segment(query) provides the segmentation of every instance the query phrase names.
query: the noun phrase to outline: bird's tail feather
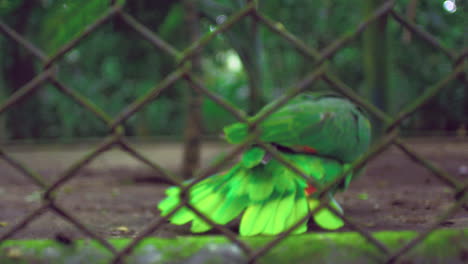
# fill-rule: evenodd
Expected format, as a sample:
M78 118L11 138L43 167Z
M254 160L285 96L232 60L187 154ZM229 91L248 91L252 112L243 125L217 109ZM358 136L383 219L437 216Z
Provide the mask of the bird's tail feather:
M189 191L189 199L192 206L216 223L223 225L227 223L240 216L240 224L239 231L242 236L265 235L276 235L289 229L307 216L310 210L318 207L318 201L306 195L307 182L276 160L271 160L268 164L247 168L240 163L236 165L226 173L212 176L194 185ZM186 207L182 207L173 215L169 219L171 223L181 225L191 222L191 232L204 232L210 230L211 226L203 220L191 210ZM343 225L341 219L326 209L322 209L314 215L314 220L322 227L328 229L336 229ZM158 206L164 217L181 203L179 187L171 187L166 192L167 196ZM299 166L306 174L318 174L313 177L325 177L321 169L316 167L321 165L315 161L316 157L307 159L307 165ZM307 221L303 221L293 232L297 234L307 231ZM288 158L293 162L303 163L304 157L291 154Z

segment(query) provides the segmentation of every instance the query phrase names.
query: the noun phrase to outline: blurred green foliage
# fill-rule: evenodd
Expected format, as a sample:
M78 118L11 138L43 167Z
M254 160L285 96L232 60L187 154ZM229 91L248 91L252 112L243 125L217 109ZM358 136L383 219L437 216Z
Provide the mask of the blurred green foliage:
M65 0L63 1L53 1L45 14L43 21L43 26L44 30L40 32L40 36L43 42L48 44L43 48L50 53L54 52L68 41L76 37L88 25L94 22L96 18L104 14L109 7L109 1L105 0L80 2L80 1Z
M60 62L59 79L72 89L85 96L113 116L157 84L168 74L175 69L175 60L157 50L117 19L103 26L65 55ZM110 0L79 1L69 0L52 0L34 1L25 21L19 21L27 0L0 0L0 13L2 21L9 25L50 54L75 37L87 26L105 13ZM280 23L310 46L321 50L343 34L352 31L362 19L361 7L354 1L336 0L312 1L260 1L260 11ZM390 82L391 92L388 97L391 113L395 113L452 70L451 61L442 53L414 36L408 42L403 39L404 29L390 18L389 24L391 69ZM53 87L46 87L37 94L34 102L40 110L30 114L23 120L8 123L11 138L60 138L101 136L107 133L107 127L89 112L70 100ZM249 71L249 65L248 47L244 47L250 37L241 30L234 28L226 34L216 37L203 51L203 77L208 88L244 110L248 107L249 77L245 70L239 70L231 65L238 53L245 69ZM312 63L294 50L290 44L262 26L260 31L262 54L260 60L263 79L261 83L263 99L266 103L279 95L313 69ZM179 81L126 123L127 134L141 136L166 135L178 136L182 134L184 113L184 89L189 88L183 81ZM468 93L460 80L452 83L426 107L404 123L405 127L412 131L441 130L454 130L468 122L467 115ZM134 0L126 3L125 10L181 51L189 45L185 26L183 9L179 1L169 1ZM466 3L457 1L459 11L451 14L444 10L441 1L419 1L416 12L415 22L422 28L435 36L446 46L459 52L465 45L463 13ZM338 52L328 64L329 68L350 86L357 90L364 85L361 42L355 41ZM15 91L13 76L9 74L9 69L22 56L11 56L16 52L24 53L24 49L0 34L0 57L5 59L0 60L0 94L10 94ZM203 2L216 4L218 8L202 9L202 34L211 31L244 1L224 0ZM216 134L221 131L221 127L235 120L230 113L206 98L202 106L205 133ZM405 15L408 1L397 1L397 10ZM39 73L41 66L37 60L28 60L29 64ZM35 134L28 133L31 127L38 127ZM16 111L25 111L22 105L16 105ZM327 88L322 82L318 88Z

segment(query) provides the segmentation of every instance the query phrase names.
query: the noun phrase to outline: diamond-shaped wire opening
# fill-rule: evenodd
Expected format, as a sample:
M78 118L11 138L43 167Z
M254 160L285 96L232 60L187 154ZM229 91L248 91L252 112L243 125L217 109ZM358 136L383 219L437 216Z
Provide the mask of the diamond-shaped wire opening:
M440 227L440 223L446 220L453 215L459 210L467 203L468 199L468 193L465 192L462 197L460 197L458 201L454 204L441 215L436 219L426 228L421 232L413 239L398 250L392 253L387 259L386 263L394 263L397 259L401 259L407 252L411 250L426 238L427 236Z
M255 1L251 1L240 10L233 14L223 23L210 33L206 34L183 51L180 59L179 64L181 64L192 58L192 56L198 52L200 48L204 46L219 34L227 30L235 24L239 20L243 19L250 14L255 7Z
M104 24L108 22L118 14L123 7L124 6L118 5L114 5L109 8L108 12L107 12L96 20L86 28L77 36L65 44L46 60L44 64L44 68L48 68L67 53L76 46L80 42L87 37Z
M124 139L120 139L119 144L122 150L128 154L142 163L150 167L166 180L172 182L173 184L180 185L176 177L169 172L162 168L157 164L147 158L128 143ZM165 217L152 222L149 226L145 227L141 232L137 233L136 237L119 253L114 254L114 262L117 263L123 257L131 252L135 246L137 246L142 239L148 236L160 227L167 220L165 219L171 215Z
M44 197L50 202L44 201L44 206L52 208L56 212L71 222L82 231L101 242L104 246L109 243L97 235L93 234L95 233L89 229L78 220L77 220L54 203L52 196L54 196L54 191L63 184L71 178L75 176L75 173L101 153L111 147L115 142L111 139L104 143L99 147L87 155L71 166L64 172L59 176L57 180L53 182L51 186L45 186L44 190L45 192ZM32 221L36 218L38 214L42 213L42 206L39 210L35 211L26 217L22 220L16 225L11 228L0 240L2 241L12 235L19 230L28 223Z
M58 81L54 76L54 69L50 68L40 73L29 82L23 86L18 90L6 101L0 106L0 114L5 111L15 108L15 104L21 103L24 100L26 100L36 92L40 91L45 94L50 88L46 84L46 82L50 82L58 89L68 97L74 101L81 106L85 106L84 110L85 109L91 112L97 119L99 124L99 119L105 123L109 123L109 117L98 107L91 102L82 97L80 94L70 89L63 84ZM84 115L89 115L89 112L83 112Z
M386 263L393 263L398 259L405 256L403 255L409 251L425 238L431 233L439 227L442 222L446 220L453 215L459 210L463 207L467 200L466 190L464 191L460 197L455 197L458 201L454 204L435 220L431 223L421 232L412 240L390 255L389 256ZM464 190L466 187L463 186L448 173L429 162L426 158L422 158L407 146L399 140L396 140L395 144L400 147L405 154L415 161L421 163L423 168L425 168L430 171L433 176L438 178L451 187L458 191Z
M41 73L36 76L31 80L27 83L21 87L14 93L4 102L0 106L0 114L10 108L14 105L20 102L30 96L41 87L41 85L49 79L53 74L53 69L49 69Z
M70 223L72 224L89 237L90 237L96 240L110 251L113 253L116 253L116 249L106 240L100 236L90 229L85 225L78 219L76 218L64 209L57 205L53 202L50 203L52 209L58 215L65 219Z
M82 167L56 190L55 203L64 208L68 208L76 218L80 220L91 229L95 230L104 237L127 237L139 232L145 224L154 218L156 213L156 204L164 193L164 186L140 184L134 180L136 176L143 174L146 180L151 181L175 183L168 178L174 176L156 163L166 164L171 162L165 157L170 154L159 148L155 154L145 153L157 162L149 161L142 162L139 158L141 154L136 152L137 158L132 150L134 149L129 143L125 142L125 148L120 149L115 147L97 157ZM151 170L145 170L149 165ZM146 148L141 148L144 153Z
M45 62L46 68L53 63L57 63L59 59L68 54L78 53L77 49L78 45L84 45L80 42L89 41L90 34L106 26L105 23L117 17L123 17L125 22L130 19L129 16L124 13L120 13L120 9L116 9L115 11L110 12L103 17L96 20L97 21L74 39L70 40L68 43L49 59ZM82 106L89 110L102 119L114 130L117 128L117 124L116 124L129 117L122 113L117 117L117 121L112 121L109 116L92 102L94 97L91 93L84 97L74 90L67 88L64 84L54 80L53 83L60 91L72 97ZM139 100L150 101L161 91L170 86L180 77L184 70L176 70L174 74L170 75L155 87L162 87L158 93L157 88L153 88L152 92L147 91L145 96L141 96ZM142 120L147 115L143 113L140 116ZM130 108L135 107L136 101L132 106L128 107L126 111ZM135 24L135 19L131 21ZM139 110L139 107L133 111ZM84 44L86 47L87 43ZM128 98L124 100L129 100Z
M52 83L57 89L77 102L77 103L93 113L100 119L106 123L109 123L109 117L97 106L78 93L70 89L65 85L57 80L55 76L56 70L54 67L49 67L42 72L38 73L33 79L18 90L5 102L0 107L0 113L11 107L13 105L26 98L39 89L41 84L48 82ZM0 28L4 34L12 39L13 41L18 43L26 49L30 53L45 63L47 62L47 57L42 51L4 24L0 22Z
M16 170L15 172L23 175L36 185L37 187L41 187L43 188L47 187L48 183L48 180L44 178L44 176L32 169L27 165L15 156L11 155L5 150L0 149L0 159L4 161L8 165Z
M14 160L14 164L6 164L2 161L0 161L0 165L2 172L2 176L0 179L0 194L2 198L0 205L2 213L0 217L0 244L3 237L8 235L17 226L21 223L23 219L33 211L36 210L41 201L42 188L41 183L47 185L47 181L41 182L33 181L31 176L36 176L42 179L42 176L28 168L16 160ZM21 164L21 167L11 167L15 164ZM10 235L13 235L18 232L14 232Z
M225 100L211 93L207 93L208 91L193 73L188 72L189 68L187 67L183 67L176 70L170 75L165 78L161 84L154 88L149 92L135 101L119 114L111 125L111 128L115 128L119 124L129 118L142 107L146 105L161 93L165 89L177 80L183 76L197 91L207 94L211 99L224 104L233 115L238 118L243 118L243 114L237 110L234 106ZM125 23L156 47L178 58L182 56L180 53L136 20L127 14L122 13L121 16ZM221 32L229 29L229 22L232 27L233 22L240 19L248 13L251 8L250 6L243 11L243 16L237 16L235 15L226 22L226 26L222 26L198 41L197 44L189 47L184 52L184 56L189 57L197 50L208 43L208 41Z
M151 89L134 101L120 112L115 119L110 125L111 129L113 129L120 125L134 115L135 113L140 111L143 107L147 105L158 97L159 97L162 92L170 87L184 75L188 69L186 68L176 70L169 75L165 78L156 86Z
M49 207L49 203L43 203L41 206L32 211L21 219L15 224L7 230L7 231L0 235L0 244L11 238L16 234L18 233L28 225L36 219L42 215L47 211Z
M58 205L54 201L56 194L56 189L72 178L76 176L76 173L92 160L104 151L108 150L114 144L114 140L109 140L105 142L99 147L75 163L71 166L59 176L57 180L53 182L51 186L46 189L44 195L45 200L47 200L50 202L44 201L44 203L57 214L64 218L86 234L100 242L104 246L105 246L114 253L115 249L104 239L98 235L81 222Z
M104 152L105 152L114 147L114 146L118 140L119 136L111 136L106 139L100 144L95 148L70 166L58 176L56 180L45 190L44 197L46 199L53 199L54 193L61 186L72 178L76 176L76 173L93 160Z
M452 196L447 192L448 188L439 181L434 181L433 177L423 168L409 160L407 156L394 147L390 146L383 153L367 164L365 174L355 180L347 191L337 195L336 199L346 209L346 216L351 217L358 223L372 231L378 231L386 229L398 230L405 229L418 229L427 224L428 219L432 217L432 212L442 205L452 201Z

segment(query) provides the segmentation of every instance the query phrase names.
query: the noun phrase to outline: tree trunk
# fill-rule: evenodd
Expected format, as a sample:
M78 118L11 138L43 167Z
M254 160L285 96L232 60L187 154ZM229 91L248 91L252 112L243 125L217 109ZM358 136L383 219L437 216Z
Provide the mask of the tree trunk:
M388 112L390 104L389 83L389 61L388 56L389 48L387 34L387 15L380 18L368 26L365 31L363 37L363 49L365 84L360 94L372 102L383 111ZM364 17L370 16L378 6L385 2L385 0L366 0L364 7ZM375 133L379 134L383 128L381 123L375 120Z
M260 110L263 104L262 87L262 67L261 63L262 55L262 48L260 36L258 28L258 23L255 18L251 18L251 33L253 45L253 51L251 61L252 63L249 68L245 68L248 76L249 88L249 105L248 114L254 114Z
M22 102L14 106L14 111L9 110L6 119L7 126L9 130L10 137L16 139L40 137L40 131L41 120L40 111L40 105L38 93L35 93ZM5 82L8 92L3 96L7 96L13 93L32 79L36 75L36 71L34 65L35 58L21 46L10 42L10 48L8 52L12 62L4 71L4 75L6 78ZM23 36L27 35L28 21L36 1L23 1L22 6L17 9L18 11L15 16L13 28L16 32Z
M0 115L0 142L1 142L8 139L8 130L6 124L6 119L4 114L2 115ZM6 93L6 87L0 83L0 102L4 103L7 98Z
M187 108L185 132L184 133L184 150L182 174L184 178L191 178L199 167L200 163L201 130L202 118L201 109L202 95L194 89L190 89L187 93L186 101ZM200 36L199 14L193 1L189 0L184 0L184 6L186 19L186 23L188 28L189 41L192 42L196 41ZM191 59L192 71L196 73L201 73L202 71L200 56L200 50Z

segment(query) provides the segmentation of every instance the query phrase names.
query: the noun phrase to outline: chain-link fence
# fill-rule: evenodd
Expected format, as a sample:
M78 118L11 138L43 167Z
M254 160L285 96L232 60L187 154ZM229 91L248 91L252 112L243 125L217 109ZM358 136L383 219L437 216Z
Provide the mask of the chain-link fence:
M72 224L91 238L96 240L114 254L111 263L121 263L141 241L163 225L179 209L186 206L243 250L248 257L250 263L255 263L266 253L285 238L295 229L321 208L326 207L340 217L347 225L367 239L370 243L387 256L386 263L392 263L423 240L459 209L467 206L468 194L468 183L459 181L447 172L416 153L399 136L399 126L404 119L411 115L432 98L448 84L464 73L468 49L456 53L444 47L437 39L406 19L394 9L395 1L386 1L368 17L355 27L354 31L344 35L328 45L324 50L320 51L308 46L278 23L266 17L257 7L257 1L250 1L213 31L204 35L183 51L179 51L127 13L121 4L113 4L104 15L91 24L78 36L63 46L50 57L7 25L0 21L0 33L20 45L44 64L42 72L18 90L0 105L0 115L20 101L27 98L37 91L45 83L50 83L61 92L92 113L109 127L109 135L90 152L60 174L56 180L50 182L5 151L0 149L0 157L27 177L44 191L42 205L13 226L0 237L0 243L4 242L46 212L51 211ZM211 221L209 216L204 215L188 202L189 191L192 186L216 172L236 157L252 143L261 147L308 182L317 187L322 203L299 222L260 248L254 249L239 239L237 235L229 229ZM294 97L319 81L325 81L330 87L364 108L377 119L385 124L385 132L373 145L370 150L354 162L349 170L345 171L335 181L323 186L306 175L282 157L276 149L259 140L255 128L263 120ZM344 179L349 172L363 167L365 163L376 157L391 145L395 145L416 162L431 171L434 175L452 188L456 202L411 241L396 251L392 251L369 232L351 219L340 214L326 203L325 193ZM238 120L249 124L252 132L251 136L222 159L213 165L199 172L190 184L184 185L173 175L143 155L129 143L124 134L123 124L146 105L157 99L159 94L180 79L189 83L189 87L204 95L233 114ZM82 168L104 152L114 148L119 148L150 167L176 185L181 187L182 202L171 213L151 223L142 231L122 250L118 250L103 237L94 232L79 219L62 207L56 196L57 191L66 183L76 176ZM214 37L228 30L234 25L243 19L253 19L290 43L299 53L308 58L316 69L290 88L272 107L250 122L245 114L223 98L208 90L201 79L191 71L189 60L201 48L208 44ZM427 89L419 97L393 117L386 114L369 102L356 94L353 90L325 67L324 63L342 48L355 39L372 23L384 16L391 18L407 30L447 56L453 63L453 69L451 73ZM147 93L129 105L115 117L108 116L101 108L56 78L56 62L77 45L103 25L117 17L132 29L162 52L171 55L178 63L178 67Z

